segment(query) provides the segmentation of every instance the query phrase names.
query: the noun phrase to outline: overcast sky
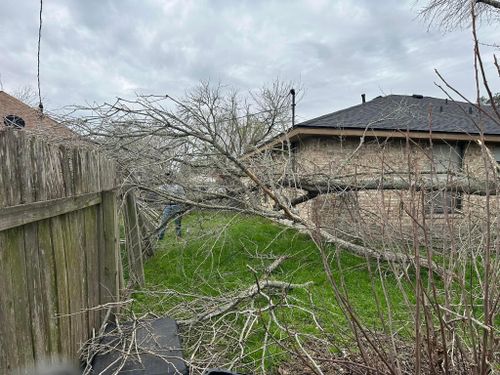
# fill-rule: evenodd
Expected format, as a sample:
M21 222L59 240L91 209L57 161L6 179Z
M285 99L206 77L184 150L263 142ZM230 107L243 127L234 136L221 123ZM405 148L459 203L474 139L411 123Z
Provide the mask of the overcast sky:
M412 0L280 0L44 0L41 58L41 85L46 107L53 109L66 105L108 101L117 96L129 97L137 93L169 94L179 96L202 80L219 81L243 91L258 88L276 79L295 82L304 89L304 96L297 109L299 120L306 119L359 103L361 93L366 93L368 99L385 94L418 94L443 97L436 85L435 67L468 96L474 97L471 31L456 31L445 34L437 30L428 30L426 25L416 17L418 8ZM33 0L0 0L0 76L4 91L13 92L24 86L36 86L36 50L39 4ZM484 26L479 30L484 43L500 42L500 27Z

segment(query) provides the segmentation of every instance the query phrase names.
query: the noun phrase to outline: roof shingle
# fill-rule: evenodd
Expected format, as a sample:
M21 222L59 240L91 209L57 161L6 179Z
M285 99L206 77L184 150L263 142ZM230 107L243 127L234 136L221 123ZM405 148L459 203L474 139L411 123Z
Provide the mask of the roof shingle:
M468 103L429 97L397 95L389 95L384 97L380 96L368 102L328 114L297 124L296 127L322 128L349 129L395 130L406 131L429 132L430 128L434 132L480 134L481 127L486 135L500 135L500 120L494 121L494 116L490 106L483 107L487 112L491 113L491 117L480 113Z

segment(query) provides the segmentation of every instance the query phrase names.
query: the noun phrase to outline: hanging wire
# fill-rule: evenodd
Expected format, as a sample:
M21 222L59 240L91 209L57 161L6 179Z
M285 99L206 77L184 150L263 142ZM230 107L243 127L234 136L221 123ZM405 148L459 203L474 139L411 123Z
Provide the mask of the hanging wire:
M42 26L42 18L43 4L43 0L40 0L39 22L38 37L37 63L37 83L38 89L39 107L41 115L43 115L43 107L41 95L40 73L40 50L41 46Z

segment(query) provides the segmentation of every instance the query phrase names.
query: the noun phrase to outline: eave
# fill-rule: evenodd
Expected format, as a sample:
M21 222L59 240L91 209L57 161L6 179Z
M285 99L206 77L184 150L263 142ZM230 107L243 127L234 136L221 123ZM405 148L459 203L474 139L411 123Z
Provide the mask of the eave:
M265 144L258 147L245 155L247 157L252 155L275 147L280 144L292 142L309 137L315 136L330 137L353 137L382 138L390 138L423 140L464 141L481 141L489 143L500 143L500 135L456 133L446 132L432 132L414 131L392 130L358 129L348 128L350 129L329 128L295 127L286 133L279 135Z

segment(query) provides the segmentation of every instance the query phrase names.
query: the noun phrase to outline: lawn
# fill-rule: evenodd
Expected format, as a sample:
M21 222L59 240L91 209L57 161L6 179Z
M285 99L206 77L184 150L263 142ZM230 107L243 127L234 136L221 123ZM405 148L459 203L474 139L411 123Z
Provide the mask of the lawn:
M154 312L159 315L168 314L178 318L189 317L188 313L178 308L187 300L195 301L200 296L218 296L243 289L255 283L256 275L253 270L259 275L277 256L286 255L290 257L271 275L270 279L299 284L313 281L308 290L296 289L289 291L289 296L294 304L313 310L321 326L333 336L338 336L336 350L341 350L342 345L349 345L343 333L348 331L347 321L337 303L331 286L326 277L319 252L312 241L306 236L272 223L262 218L214 212L196 212L183 219L183 239L177 239L170 227L156 255L145 263L146 285L142 292L135 293L136 302L134 308L136 313ZM384 330L380 317L381 313L387 316L387 308L384 298L383 283L391 306L392 325L404 335L409 313L400 288L404 288L411 295L411 288L399 285L392 272L382 273L383 285L375 263L368 264L365 260L337 250L332 246L327 247L334 277L344 289L364 324L379 332ZM309 314L299 310L287 309L276 313L291 330L313 335L321 333ZM249 354L242 358L243 362L257 361L262 353L260 349L264 334L267 314L262 314L253 334L249 335L246 342ZM277 345L270 345L266 366L271 366L286 357ZM162 292L168 289L189 294L181 295ZM374 295L378 296L380 304L378 309ZM263 306L265 301L260 300L256 306ZM242 321L235 323L243 325Z

